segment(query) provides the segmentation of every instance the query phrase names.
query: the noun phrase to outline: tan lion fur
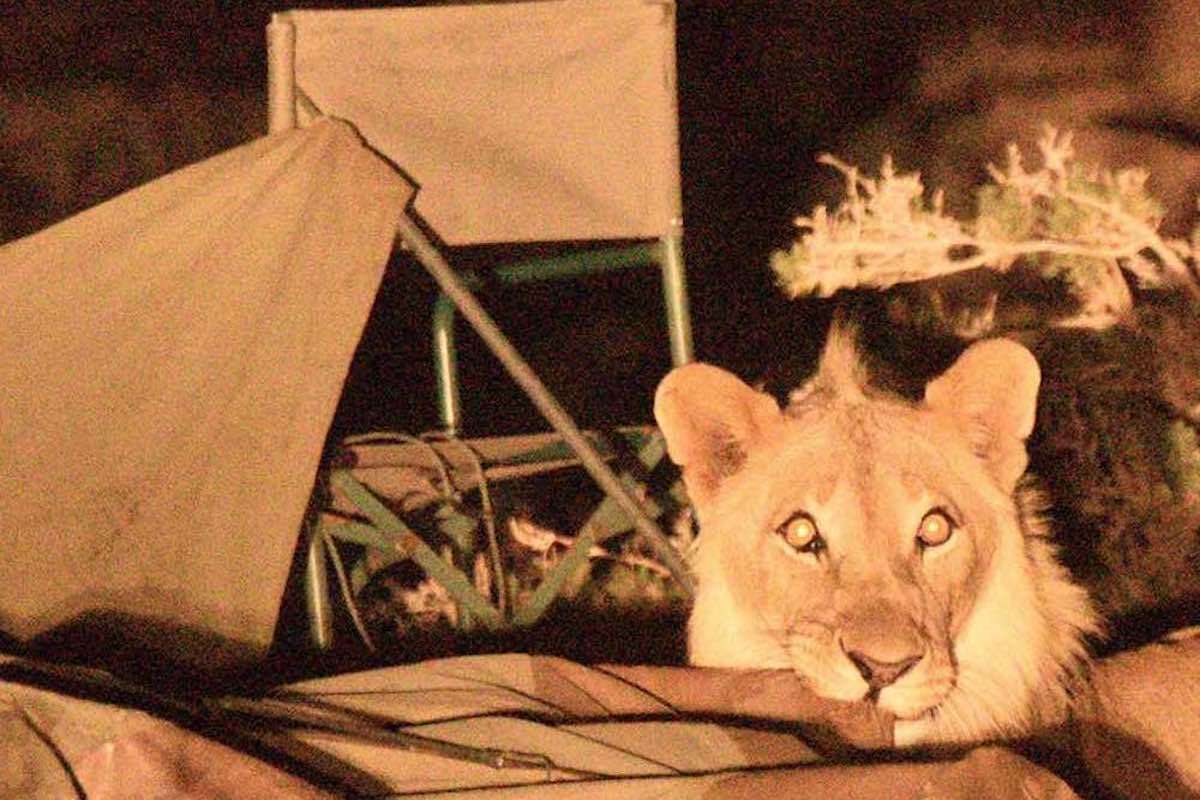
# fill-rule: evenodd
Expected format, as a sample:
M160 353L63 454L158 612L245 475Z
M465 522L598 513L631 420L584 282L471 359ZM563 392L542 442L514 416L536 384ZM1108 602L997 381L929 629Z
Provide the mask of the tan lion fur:
M1022 477L1026 464L1024 441L1032 428L1040 375L1035 359L1017 343L994 339L972 345L949 370L928 385L923 402L910 403L869 386L850 335L835 325L814 378L794 393L786 409L719 368L697 363L673 370L658 388L654 409L673 460L681 466L701 529L693 564L699 586L689 625L689 659L702 667L794 669L821 696L851 701L868 698L897 717L896 744L967 742L1016 736L1065 715L1072 683L1087 663L1083 636L1099 628L1086 594L1059 564L1038 513L1038 497ZM818 527L826 549L817 554L792 550L776 531L801 511ZM944 544L922 548L915 537L924 516L941 508L953 522L953 534ZM869 687L862 662L911 665L893 682Z

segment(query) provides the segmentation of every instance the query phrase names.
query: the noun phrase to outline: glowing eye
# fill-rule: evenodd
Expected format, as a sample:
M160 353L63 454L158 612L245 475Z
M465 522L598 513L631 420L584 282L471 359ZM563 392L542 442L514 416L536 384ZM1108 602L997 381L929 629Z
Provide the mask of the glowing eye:
M801 512L791 517L776 530L778 534L788 546L798 552L813 554L817 554L825 549L825 541L821 536L815 522L808 514Z
M944 544L951 536L955 528L954 524L947 514L938 508L928 512L923 518L918 526L917 539L922 547L934 547Z

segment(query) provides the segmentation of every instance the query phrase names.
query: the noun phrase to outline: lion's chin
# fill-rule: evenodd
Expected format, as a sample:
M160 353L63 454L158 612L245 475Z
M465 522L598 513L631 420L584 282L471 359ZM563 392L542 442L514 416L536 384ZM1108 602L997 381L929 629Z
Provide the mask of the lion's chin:
M944 703L953 687L953 681L930 681L911 685L898 684L884 688L879 694L876 702L879 708L902 720L916 720L935 716L940 706Z

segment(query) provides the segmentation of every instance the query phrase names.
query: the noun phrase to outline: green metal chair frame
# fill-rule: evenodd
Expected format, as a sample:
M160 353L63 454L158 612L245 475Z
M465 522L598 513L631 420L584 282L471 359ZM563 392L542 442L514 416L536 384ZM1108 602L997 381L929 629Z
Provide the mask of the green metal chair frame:
M497 445L499 456L487 466L495 480L570 465L582 466L606 495L559 563L521 608L496 607L476 589L463 570L440 557L371 485L351 468L334 467L325 476L329 490L343 506L341 515L318 514L309 533L305 570L305 590L312 642L322 650L332 646L333 622L327 552L338 541L364 546L386 554L390 559L412 559L454 597L465 617L491 629L532 624L543 614L566 580L588 556L591 547L631 526L646 538L665 567L689 595L692 590L691 575L655 520L662 510L655 502L635 499L632 475L615 473L608 463L614 453L600 437L582 432L470 291L477 277L454 270L406 209L397 211L397 243L425 267L441 289L432 316L438 412L447 441L422 443L419 448L442 448L439 456L454 461L446 451L461 429L462 417L454 329L456 315L468 322L556 432L549 437L511 437L507 440L471 440L473 446ZM683 256L681 220L675 220L671 230L658 241L500 267L494 274L500 283L554 280L608 272L657 262L661 269L668 336L673 364L679 365L692 360L692 341ZM284 15L276 15L268 29L270 130L288 129L320 113L295 85L289 52L295 37ZM659 433L648 429L619 430L648 470L660 463L666 447ZM474 520L450 508L438 517L440 530L467 550L466 540L474 535ZM686 502L677 485L671 489L673 503ZM359 453L381 443L359 442Z
M633 497L637 476L623 471L615 476L620 492L604 486L606 496L580 527L574 542L523 605L493 604L476 589L461 567L449 563L350 469L333 469L327 474L330 488L350 501L349 511L364 521L327 519L312 532L306 570L306 595L312 641L322 650L331 647L333 634L327 552L330 540L359 545L388 555L388 561L410 559L441 584L458 605L465 628L475 623L489 630L533 625L542 617L567 580L587 560L590 549L629 529L631 520L653 542L659 542L658 554L685 588L690 590L686 571L653 521L661 517L666 505L677 508L688 504L680 483L673 484L661 502L651 497L635 500L642 522L621 496ZM528 261L498 268L492 273L501 285L576 278L641 267L658 260L662 275L666 324L673 362L678 365L692 360L692 346L685 277L678 243L652 242L621 248L597 250L556 258ZM586 466L589 457L605 469L616 453L609 442L599 434L580 432L582 447L560 428L556 434L466 440L488 463L486 480L501 481L568 467ZM460 308L445 290L435 300L432 319L438 410L445 434L452 439L462 430L454 324ZM665 443L658 431L641 427L623 427L613 431L637 457L646 471L652 471L665 457ZM477 521L447 504L437 520L439 530L455 543L457 551L467 563L473 555ZM425 460L420 454L410 453L408 458L361 465L364 469L398 469ZM458 463L454 485L472 486L468 463ZM470 285L480 282L472 273L451 273L470 298ZM379 434L375 446L410 447ZM526 392L536 404L542 391L526 385ZM453 451L453 447L435 440L425 445ZM488 328L477 320L472 323L480 334ZM421 260L436 277L435 267ZM556 405L548 390L543 397ZM371 447L351 440L350 446ZM555 414L542 409L549 420Z
M538 259L499 267L491 275L498 284L505 285L573 279L655 264L660 264L664 307L672 362L676 367L688 363L694 359L691 326L681 241L673 235L656 242L640 243L628 247L593 250L554 258ZM462 409L457 368L457 349L454 328L457 308L444 292L435 301L432 314L432 335L439 419L444 432L455 434L462 430ZM468 274L465 278L468 286L479 283Z

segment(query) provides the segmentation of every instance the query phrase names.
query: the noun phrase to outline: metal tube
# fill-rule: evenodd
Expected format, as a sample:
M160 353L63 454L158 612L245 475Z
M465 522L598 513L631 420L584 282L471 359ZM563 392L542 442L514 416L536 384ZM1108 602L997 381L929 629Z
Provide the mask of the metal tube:
M433 354L438 410L442 431L455 437L462 430L462 408L457 369L457 356L454 330L456 311L453 302L444 294L440 294L434 304L432 316L432 334Z
M681 366L694 360L693 344L682 243L682 225L677 224L672 232L663 237L661 266L662 276L662 287L672 361L675 366Z
M332 609L330 601L325 550L323 544L323 535L318 523L314 523L309 529L304 581L306 608L309 625L309 635L312 643L318 650L327 651L333 646L333 630Z
M626 247L610 248L573 253L556 257L538 259L501 266L494 271L494 278L501 283L516 284L526 282L568 279L608 273L615 270L639 267L661 260L660 247L657 242L645 242Z
M693 594L693 581L682 560L658 525L647 516L637 501L623 486L562 407L520 355L463 282L408 214L401 214L398 221L398 235L425 267L447 297L453 302L544 417L576 454L584 467L604 492L613 499L634 523L634 527L646 537L660 559L688 594Z
M569 254L559 257L539 259L501 266L494 270L493 276L501 285L577 278L641 266L653 261L664 262L664 249L662 243L655 242ZM457 352L454 328L456 308L446 295L442 294L435 300L432 316L433 357L439 417L443 431L452 435L460 434L463 424L462 407L457 368ZM462 275L463 282L470 288L477 288L479 282L474 274Z
M451 596L491 630L498 630L504 623L499 611L482 596L463 572L443 559L396 515L392 512L362 484L347 471L339 469L330 476L330 484L341 492L371 521L373 528L381 532L380 550L412 558L428 575L444 587Z
M681 163L679 135L676 16L674 3L669 3L664 17L664 23L670 30L665 39L669 43L664 65L664 78L672 104L664 110L660 123L669 135L662 154L663 163L670 171L672 177L667 186L667 201L672 213L665 223L666 233L662 236L663 256L661 263L664 296L673 365L679 366L691 362L694 358L691 326L687 295L683 250L683 221Z

